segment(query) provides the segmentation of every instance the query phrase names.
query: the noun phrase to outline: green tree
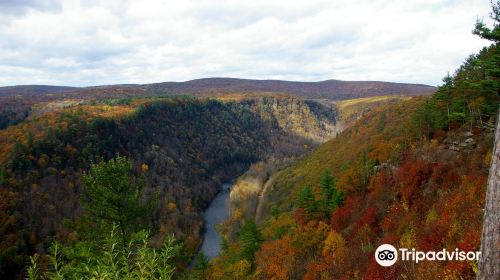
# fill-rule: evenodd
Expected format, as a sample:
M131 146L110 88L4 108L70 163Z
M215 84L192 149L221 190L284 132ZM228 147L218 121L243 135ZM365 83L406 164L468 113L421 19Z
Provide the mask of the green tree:
M40 270L37 254L31 258L31 264L27 271L27 278L32 280L41 279L167 279L171 279L175 270L175 258L179 253L181 246L175 243L174 237L167 237L163 245L159 248L149 247L148 242L149 236L146 231L140 231L131 235L130 241L125 247L117 246L121 238L116 226L113 226L106 236L98 240L85 240L68 247L62 247L57 241L52 245L49 257L49 269L45 271Z
M473 33L485 39L490 40L496 43L500 41L500 28L499 30L500 22L500 0L495 3L492 2L492 12L490 13L490 17L494 22L493 28L488 28L483 21L478 19L475 26Z
M321 176L320 185L322 191L321 196L322 200L321 202L322 210L327 217L329 217L332 211L342 204L344 199L344 195L342 191L337 190L336 183L335 179L330 171L324 171Z
M500 0L495 3L492 2L492 12L490 13L490 17L493 21L493 28L488 28L482 20L478 20L473 33L483 38L494 42L492 54L485 59L479 62L480 66L485 69L485 77L480 83L481 90L480 97L485 100L481 105L482 111L487 115L495 115L498 109L498 101L500 90L500 57L498 43L500 39Z
M240 230L240 239L242 243L242 257L249 261L253 261L255 252L258 251L263 240L261 233L256 224L253 220L247 220Z
M296 199L298 207L302 208L309 215L311 215L317 212L318 208L317 202L316 202L313 190L311 186L307 185L302 188L298 191Z
M193 269L193 273L196 279L206 279L206 272L209 267L209 260L204 253L200 252L195 256L194 260Z
M83 179L85 186L85 191L84 208L88 216L99 225L110 226L116 223L121 239L122 247L127 245L131 233L147 226L148 218L151 215L157 204L157 195L155 194L152 198L145 202L141 202L141 191L144 185L143 179L132 176L132 162L125 157L119 156L109 161L91 165L90 172L84 174Z

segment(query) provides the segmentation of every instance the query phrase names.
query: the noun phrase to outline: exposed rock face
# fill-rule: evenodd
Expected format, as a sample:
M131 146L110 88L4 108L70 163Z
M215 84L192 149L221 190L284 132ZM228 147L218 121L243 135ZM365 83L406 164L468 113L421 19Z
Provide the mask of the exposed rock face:
M274 99L268 109L264 109L264 119L266 113L278 122L277 123L282 130L293 135L297 135L302 138L309 141L310 145L292 145L285 143L281 144L280 150L276 150L266 159L255 164L243 175L237 180L231 189L230 198L233 209L239 209L240 213L244 213L245 219L254 219L260 223L265 215L263 205L266 200L266 192L272 181L272 174L280 168L290 162L297 157L307 152L315 146L335 137L345 126L343 122L339 121L339 114L337 108L331 104L323 104L317 101L309 100L302 102L287 102L287 100Z
M479 269L477 279L500 279L500 124L499 120L500 116L500 111L498 112L496 129L492 163L490 168L486 198L485 209L481 247L481 258L479 264Z

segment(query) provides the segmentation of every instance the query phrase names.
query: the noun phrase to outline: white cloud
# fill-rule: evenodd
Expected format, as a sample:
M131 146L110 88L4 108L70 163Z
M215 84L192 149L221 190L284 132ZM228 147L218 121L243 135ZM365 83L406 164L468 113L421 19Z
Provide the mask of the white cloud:
M489 43L470 34L477 16L487 19L490 9L489 1L479 0L351 1L345 0L273 1L265 0L243 1L220 0L184 1L158 1L154 0L132 1L85 1L69 0L48 2L22 0L0 5L0 85L37 84L91 85L122 83L144 83L218 76L265 79L283 79L313 81L328 79L363 80L377 80L424 83L436 85L446 73L454 70L470 54L476 52Z

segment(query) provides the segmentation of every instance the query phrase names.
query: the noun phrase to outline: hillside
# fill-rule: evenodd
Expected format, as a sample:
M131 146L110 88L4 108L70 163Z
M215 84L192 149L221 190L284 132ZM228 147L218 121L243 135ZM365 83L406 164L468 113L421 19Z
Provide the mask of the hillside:
M328 80L317 82L305 82L274 80L259 80L228 78L204 78L181 82L167 82L137 85L132 84L126 85L113 85L86 87L85 88L56 86L35 85L0 87L0 96L12 96L17 95L35 97L35 95L59 95L64 96L93 94L106 93L116 90L134 90L138 94L144 91L151 93L184 94L194 95L221 94L240 92L250 93L259 92L265 92L284 93L307 98L322 99L349 99L363 97L386 95L421 95L430 94L437 89L431 86L419 84L397 83L373 81L352 81Z
M236 188L233 216L226 223L223 230L227 245L223 254L208 267L205 273L211 279L408 279L474 279L478 266L475 261L422 262L418 264L400 261L388 268L378 265L373 257L375 249L381 244L388 243L401 248L413 248L424 251L453 250L476 251L480 250L483 211L487 178L492 156L492 146L496 115L499 103L498 46L494 44L475 55L470 56L454 75L444 78L444 83L432 97L416 97L379 107L366 114L334 139L320 146L311 153L266 176L259 184L264 186L257 203L245 197L252 195ZM350 116L351 109L363 101L346 101L343 105L346 116ZM252 185L245 181L241 186L251 189Z
M226 78L207 78L178 83L172 82L160 83L142 86L149 91L207 95L214 94L220 94L236 92L269 92L284 93L299 97L317 99L325 99L336 100L385 95L424 95L434 93L435 87L425 85L415 84L395 83L371 81L350 81L328 80L317 82L303 82L272 80L257 80Z
M17 276L28 261L28 256L36 252L45 253L54 237L62 241L74 238L76 225L81 214L82 174L89 169L90 164L113 158L118 155L126 156L133 161L134 174L139 177L143 172L146 185L142 195L147 198L157 191L160 199L154 223L162 236L175 233L177 238L184 241L186 254L192 254L199 245L203 227L202 212L214 196L222 183L243 173L251 163L273 157L292 157L302 154L320 141L333 137L337 132L338 117L334 107L321 105L315 102L283 97L272 98L268 97L235 101L225 101L181 97L175 98L118 100L113 104L94 102L57 110L0 131L0 214L0 237L0 276L10 278Z
M54 94L66 92L79 89L76 87L59 86L41 85L25 85L23 86L12 86L0 87L0 96L10 96L17 95L28 96L32 96L48 94Z
M299 82L268 80L257 80L222 78L208 78L182 82L171 82L137 85L118 85L98 86L81 88L71 87L33 85L0 87L0 129L20 122L29 116L39 114L40 106L46 112L47 108L68 106L66 100L77 103L87 100L100 100L122 98L175 95L186 95L212 97L218 97L236 94L243 96L282 95L311 99L320 99L337 100L386 95L428 95L435 91L434 87L424 85L382 82L346 81L330 80L319 82Z

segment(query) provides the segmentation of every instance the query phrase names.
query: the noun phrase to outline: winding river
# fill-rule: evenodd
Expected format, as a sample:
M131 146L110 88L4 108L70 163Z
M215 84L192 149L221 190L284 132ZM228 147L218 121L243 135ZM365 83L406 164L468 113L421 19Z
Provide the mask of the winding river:
M221 235L217 232L216 227L217 224L221 223L229 217L229 197L230 189L233 184L231 183L227 183L222 185L222 189L216 196L212 201L208 208L205 210L204 215L206 229L201 249L201 251L207 258L211 260L219 254L221 250Z

